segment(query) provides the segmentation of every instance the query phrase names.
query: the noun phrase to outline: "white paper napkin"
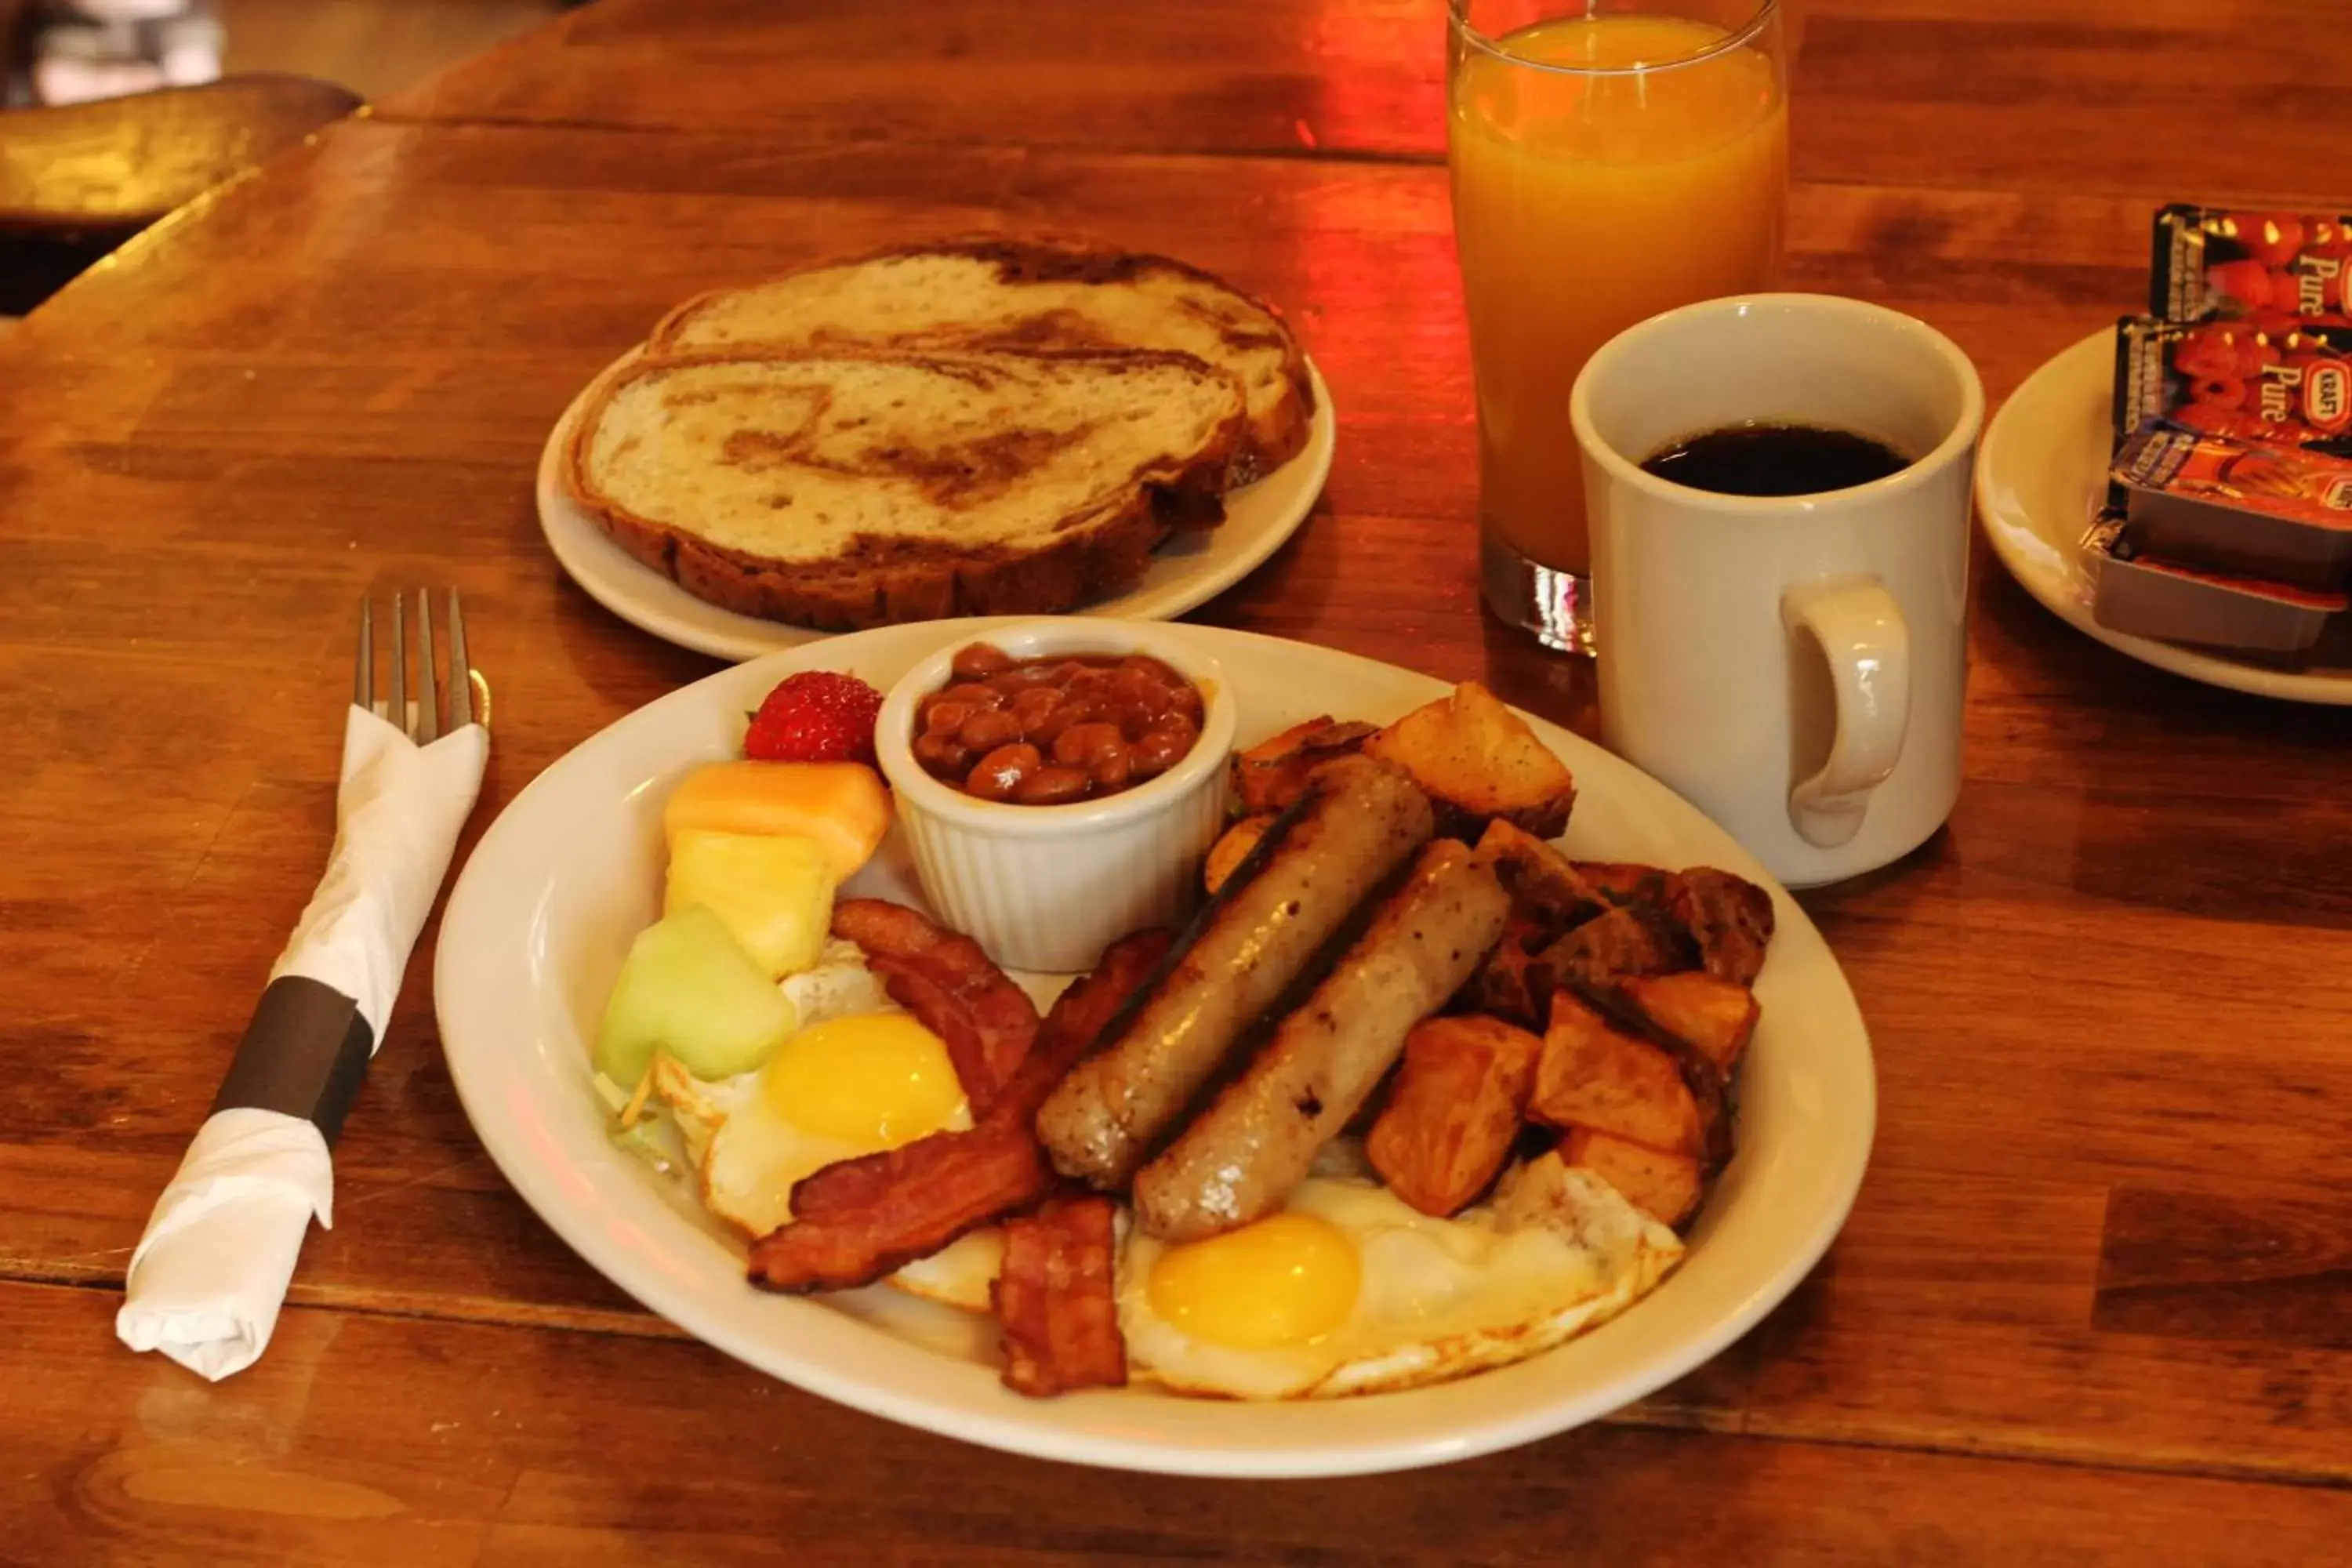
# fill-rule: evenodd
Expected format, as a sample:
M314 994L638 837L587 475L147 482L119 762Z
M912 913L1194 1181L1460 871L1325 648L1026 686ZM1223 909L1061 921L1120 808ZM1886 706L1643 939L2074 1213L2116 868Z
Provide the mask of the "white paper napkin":
M135 1351L157 1350L215 1382L252 1363L268 1345L310 1217L331 1226L332 1173L327 1142L311 1121L275 1111L246 1108L221 1110L205 1122L156 1205L131 1264L117 1334ZM269 975L315 979L352 999L379 1048L411 951L444 878L459 832L478 796L489 743L484 728L470 724L420 749L393 724L354 706L348 710L335 842L326 872Z

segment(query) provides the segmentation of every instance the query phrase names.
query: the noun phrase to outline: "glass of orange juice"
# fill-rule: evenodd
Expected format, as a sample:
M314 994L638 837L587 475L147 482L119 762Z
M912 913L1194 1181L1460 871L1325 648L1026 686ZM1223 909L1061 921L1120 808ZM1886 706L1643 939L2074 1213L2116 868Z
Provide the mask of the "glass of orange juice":
M1786 72L1780 7L1771 0L1450 0L1448 134L1454 225L1473 350L1479 436L1481 572L1485 599L1501 617L1560 647L1591 651L1588 540L1579 453L1570 423L1570 390L1590 354L1627 326L1674 306L1773 286L1780 263L1787 174Z

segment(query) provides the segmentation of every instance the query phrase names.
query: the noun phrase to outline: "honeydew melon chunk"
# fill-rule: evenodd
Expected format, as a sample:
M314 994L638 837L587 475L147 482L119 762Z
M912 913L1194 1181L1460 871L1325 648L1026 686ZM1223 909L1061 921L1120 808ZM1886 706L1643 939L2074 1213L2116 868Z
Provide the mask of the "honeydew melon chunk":
M656 1050L666 1051L696 1077L714 1080L752 1070L798 1026L797 1010L717 914L698 904L669 912L634 941L607 1003L593 1051L595 1068L616 1085L635 1085L645 1078Z

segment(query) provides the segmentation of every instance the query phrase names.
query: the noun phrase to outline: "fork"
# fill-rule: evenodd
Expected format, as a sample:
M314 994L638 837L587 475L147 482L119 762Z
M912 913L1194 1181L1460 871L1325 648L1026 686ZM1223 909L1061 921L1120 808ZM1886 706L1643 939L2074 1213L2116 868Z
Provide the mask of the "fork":
M425 745L471 722L489 723L489 689L484 678L468 665L464 617L458 592L453 587L444 591L446 602L447 671L446 680L436 676L431 590L419 589L415 592L415 690L412 696L406 594L395 591L390 601L390 637L387 699L380 706L375 699L374 603L369 596L361 601L353 693L353 704L401 727L414 744Z
M403 978L481 787L488 750L489 688L468 664L463 610L454 589L414 593L414 659L408 593L389 598L388 695L381 711L405 740L346 717L332 846L320 880L278 958L215 1098L211 1113L157 1203L130 1266L117 1333L136 1351L159 1350L214 1380L248 1365L269 1342L310 1219L325 1219L333 1183L331 1147L391 1022ZM354 706L377 714L376 603L362 598L352 692ZM446 674L436 668L435 598L446 605Z

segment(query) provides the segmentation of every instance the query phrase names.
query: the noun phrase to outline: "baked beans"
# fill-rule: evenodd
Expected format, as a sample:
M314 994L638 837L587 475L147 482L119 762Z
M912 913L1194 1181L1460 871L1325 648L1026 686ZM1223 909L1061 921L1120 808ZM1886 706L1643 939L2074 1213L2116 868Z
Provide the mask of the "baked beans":
M929 773L981 799L1032 805L1061 805L1112 795L1158 777L1180 762L1198 741L1205 705L1200 690L1166 663L1147 655L1057 655L1018 661L993 645L978 641L954 654L949 682L919 704L910 750Z

